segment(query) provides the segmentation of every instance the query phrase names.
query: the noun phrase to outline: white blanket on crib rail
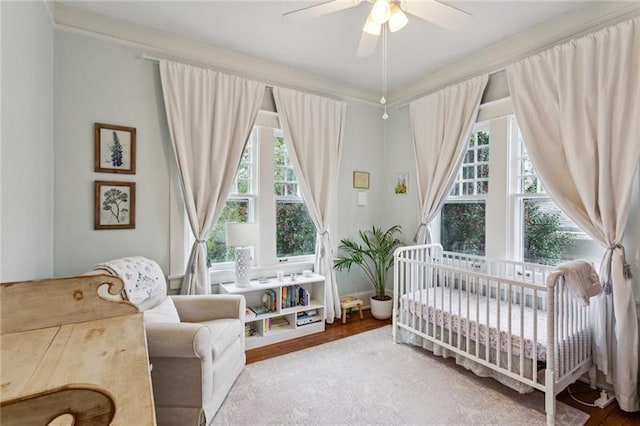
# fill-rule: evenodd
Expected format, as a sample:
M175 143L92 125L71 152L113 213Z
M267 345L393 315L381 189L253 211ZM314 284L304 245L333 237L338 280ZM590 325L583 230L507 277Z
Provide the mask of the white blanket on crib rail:
M507 352L509 339L509 317L511 317L511 346L512 354L516 356L520 355L523 339L525 357L532 359L534 352L534 323L537 324L535 335L536 358L541 361L546 361L546 312L524 306L521 314L520 305L511 305L511 315L509 315L509 304L505 301L500 301L496 299L445 287L438 287L406 294L401 299L401 305L403 309L408 310L409 314L428 321L432 324L436 324L463 336L463 340L468 335L470 341L485 344L487 340L487 330L490 348L496 349L499 343L501 351ZM573 337L578 338L586 338L589 330L576 330ZM411 326L411 316L404 322ZM498 328L498 305L500 313L500 319Z

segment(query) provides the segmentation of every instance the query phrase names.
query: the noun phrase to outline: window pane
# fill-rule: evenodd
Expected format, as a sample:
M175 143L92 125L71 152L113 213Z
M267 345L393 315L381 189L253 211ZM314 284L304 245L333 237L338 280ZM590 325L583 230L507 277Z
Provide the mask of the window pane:
M441 242L445 250L465 253L477 255L485 255L485 204L483 200L482 202L455 203L447 203L443 206L441 221Z
M279 200L276 203L277 257L284 257L315 254L316 229L310 217L304 202L294 202Z
M315 248L316 231L305 204L299 192L299 186L284 140L281 136L275 136L274 141L274 165L276 172L274 178L274 189L276 197L276 251L277 257L284 257L314 254Z
M522 211L523 253L524 261L533 263L554 265L566 260L579 257L571 255L571 249L575 245L574 232L580 232L579 228L565 215L561 211L551 199L523 199L522 204Z
M471 135L467 150L464 156L463 164L456 177L455 184L451 191L450 196L464 197L469 196L486 195L488 191L489 163L489 132L482 130L477 130Z
M227 200L226 204L216 224L210 234L207 243L208 259L210 263L229 262L234 260L234 248L226 246L226 223L231 222L237 222L244 223L248 222L249 214L249 200L245 199L239 200Z

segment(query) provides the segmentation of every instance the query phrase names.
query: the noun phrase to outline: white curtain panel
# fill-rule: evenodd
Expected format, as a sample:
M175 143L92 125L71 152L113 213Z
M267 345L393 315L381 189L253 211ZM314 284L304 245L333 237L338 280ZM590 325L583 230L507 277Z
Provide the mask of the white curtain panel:
M333 265L333 247L329 227L331 213L337 202L337 184L346 112L346 103L281 87L273 87L273 93L286 145L304 198L309 212L317 231L315 271L326 277L325 294L326 320L330 323L341 316L341 310L335 272Z
M508 84L516 115L529 155L545 187L559 207L586 232L602 243L606 250L601 266L600 274L606 290L592 303L595 341L594 356L599 369L613 386L620 407L626 411L637 411L638 331L632 282L621 243L629 211L632 183L640 161L640 17L556 47L507 67Z
M451 189L464 157L472 127L476 120L482 95L488 80L488 75L483 75L446 88L410 103L410 117L416 162L417 185L420 210L420 224L414 239L417 244L431 243L431 235L429 224L439 211Z
M160 63L160 73L169 130L178 166L189 222L195 239L186 269L181 290L181 294L211 294L207 260L207 236L215 224L225 204L228 192L233 181L245 146L258 113L264 93L265 84L211 70L163 60Z

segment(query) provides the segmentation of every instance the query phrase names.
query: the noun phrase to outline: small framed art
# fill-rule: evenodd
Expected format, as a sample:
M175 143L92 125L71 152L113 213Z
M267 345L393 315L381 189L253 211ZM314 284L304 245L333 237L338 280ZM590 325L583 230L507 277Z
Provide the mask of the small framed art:
M399 173L396 178L396 182L394 186L394 193L398 195L402 195L407 194L408 190L409 173Z
M369 172L359 171L354 171L353 174L353 186L354 188L365 189L369 189Z
M94 142L95 146L94 163L94 172L111 173L136 174L136 128L100 123L94 123Z
M135 182L101 181L95 181L94 229L98 230L115 229L135 229Z

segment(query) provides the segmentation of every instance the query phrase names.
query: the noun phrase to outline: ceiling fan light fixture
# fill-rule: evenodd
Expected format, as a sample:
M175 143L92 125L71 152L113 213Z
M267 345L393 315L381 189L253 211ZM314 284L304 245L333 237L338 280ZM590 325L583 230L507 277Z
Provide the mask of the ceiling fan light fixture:
M390 9L390 15L388 23L390 32L395 32L401 29L408 23L408 19L404 12L400 8L397 4L393 4Z
M391 13L391 8L388 0L376 0L372 8L369 16L375 23L380 25L388 21Z
M381 32L382 25L374 22L370 15L367 18L367 19L363 28L363 32L375 36L379 36Z

